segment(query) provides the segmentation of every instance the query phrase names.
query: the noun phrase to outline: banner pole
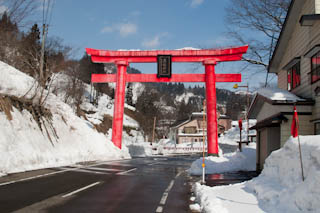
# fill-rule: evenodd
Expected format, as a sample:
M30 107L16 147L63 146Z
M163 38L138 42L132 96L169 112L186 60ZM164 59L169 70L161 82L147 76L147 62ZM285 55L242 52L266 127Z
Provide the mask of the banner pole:
M294 104L294 114L293 116L295 120L297 130L298 144L299 148L300 162L302 175L302 179L304 182L304 174L303 165L302 156L301 147L299 133L299 125L298 114L296 108L296 104Z
M204 100L203 103L203 128L202 126L203 130L203 153L202 168L202 184L205 184L205 132L204 130L206 122L205 123L206 119L205 117L206 111L206 100ZM207 130L207 127L206 128Z

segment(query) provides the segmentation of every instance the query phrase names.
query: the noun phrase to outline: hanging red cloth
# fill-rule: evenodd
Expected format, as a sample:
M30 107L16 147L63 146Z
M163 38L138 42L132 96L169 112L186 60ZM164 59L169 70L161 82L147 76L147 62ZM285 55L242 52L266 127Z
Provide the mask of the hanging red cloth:
M294 106L294 112L292 121L291 130L291 134L294 138L298 136L298 128L299 124L298 115L297 113L296 106Z

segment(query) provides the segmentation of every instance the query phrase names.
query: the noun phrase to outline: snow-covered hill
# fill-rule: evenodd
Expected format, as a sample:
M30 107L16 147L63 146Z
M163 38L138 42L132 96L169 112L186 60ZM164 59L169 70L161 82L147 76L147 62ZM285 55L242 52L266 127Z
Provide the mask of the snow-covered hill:
M125 146L122 151L115 147L108 137L110 136L100 133L96 130L91 122L77 116L72 108L68 105L61 101L59 97L45 91L43 97L48 97L42 106L38 106L40 95L33 78L0 61L0 163L0 175L28 170L57 166L69 165L77 162L86 161L129 158L130 156ZM132 119L128 118L124 121L133 126L137 125ZM97 110L97 117L91 119L98 119L100 115ZM105 96L101 101L105 101Z

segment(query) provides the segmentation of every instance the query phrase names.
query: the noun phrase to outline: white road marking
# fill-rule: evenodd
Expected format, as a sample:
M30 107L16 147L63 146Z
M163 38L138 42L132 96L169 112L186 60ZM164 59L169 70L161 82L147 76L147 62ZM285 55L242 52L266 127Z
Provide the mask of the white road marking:
M126 174L137 169L138 168L134 168L123 172L116 173L117 175L121 175Z
M156 213L162 213L163 209L163 207L162 206L158 206L156 210Z
M116 169L107 168L93 167L89 167L85 169L88 170L93 170L104 171L108 171L113 172L111 171L118 172L122 171L124 170Z
M98 174L108 174L110 173L103 172L93 171L86 169L88 168L84 169L80 167L81 168L79 168L74 171L79 172L87 173ZM58 168L64 170L68 170L68 168L62 167Z
M12 184L16 183L30 180L44 177L54 175L71 171L74 171L80 169L78 166L77 168L73 168L60 171L48 173L40 175L38 175L26 178L20 179L15 181L11 181L5 182L0 184L0 186L3 186ZM132 159L126 159L124 160L111 161L105 162L100 162L96 164L81 167L82 169L85 168L96 166L103 165L107 165L109 163L119 162L131 160Z
M150 166L158 164L160 164L160 162L156 162L156 163L147 164Z
M96 185L100 184L100 182L96 182L94 183L79 189L67 194L62 196L63 198L68 197L77 193L83 191Z
M161 204L157 207L156 212L157 213L161 213L163 211L163 207L165 204L168 197L169 193L171 190L174 184L175 180L176 179L180 176L182 172L179 172L175 177L173 180L171 180L167 188L163 194L159 204Z

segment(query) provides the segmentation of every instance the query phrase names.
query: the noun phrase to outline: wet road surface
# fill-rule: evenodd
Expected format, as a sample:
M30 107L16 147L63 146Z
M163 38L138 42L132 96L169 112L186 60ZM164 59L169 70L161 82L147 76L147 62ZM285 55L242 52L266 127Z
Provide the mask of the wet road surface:
M192 182L198 181L199 177L190 177L185 170L189 168L192 162L200 156L195 155L190 156L152 157L109 162L96 162L68 167L53 168L24 173L10 175L0 179L0 212L110 212L114 213L121 212L135 212L139 213L148 212L172 212L176 213L183 212L189 212L190 184Z
M255 177L258 176L258 173L254 171L240 171L238 172L230 172L218 174L212 174L206 175L205 182L206 180L206 185L209 186L213 187L214 186L226 185L244 182L245 181L250 180Z

